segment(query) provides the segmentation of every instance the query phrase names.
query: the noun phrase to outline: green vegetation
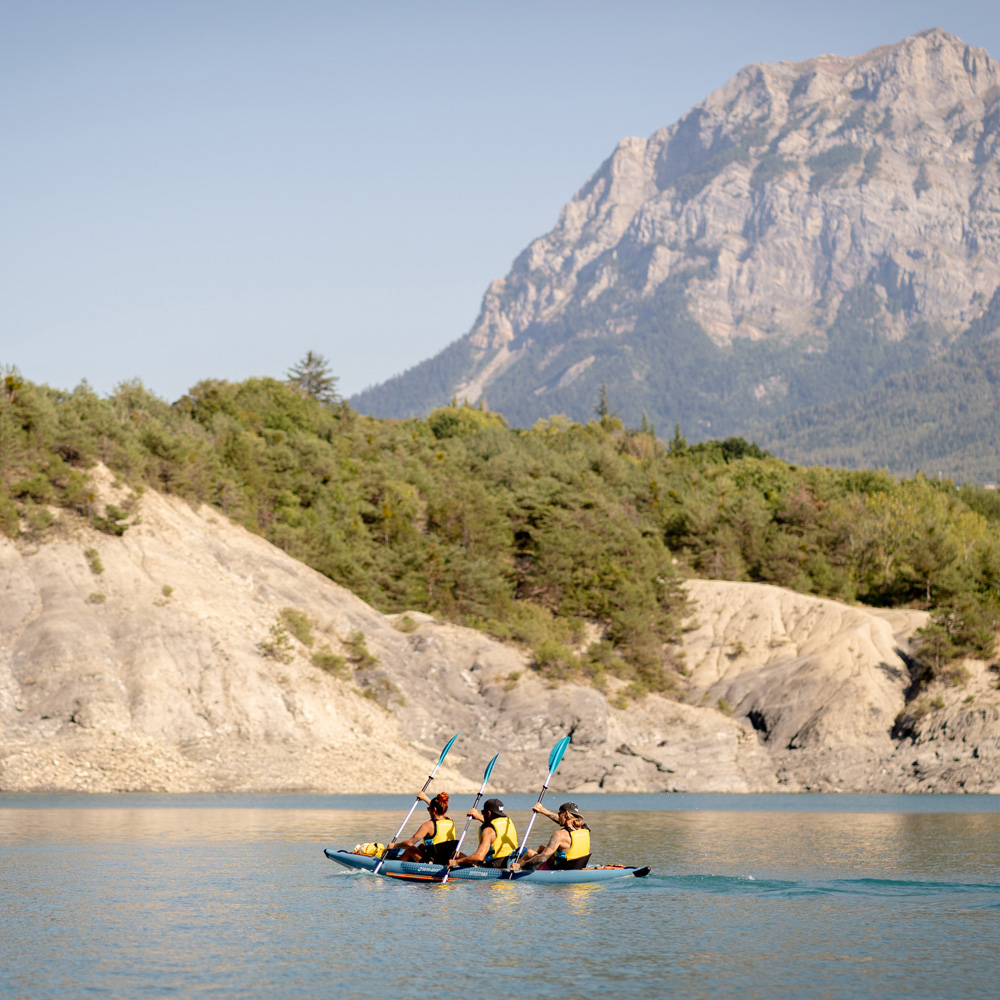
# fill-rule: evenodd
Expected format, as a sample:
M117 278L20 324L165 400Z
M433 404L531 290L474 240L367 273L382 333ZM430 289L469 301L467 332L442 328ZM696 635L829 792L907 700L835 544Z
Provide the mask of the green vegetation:
M682 201L687 201L696 195L731 164L736 162L745 163L750 162L751 150L765 144L767 140L767 128L761 125L755 125L748 128L739 138L716 150L695 170L677 177L664 181L672 185L678 198Z
M279 614L279 621L299 642L308 647L314 645L314 638L312 632L313 623L305 613L292 607L284 607Z
M689 445L677 425L668 448L648 430L630 429L613 413L611 391L595 393L602 419L579 423L555 416L528 430L509 429L498 415L468 406L443 407L424 420L387 421L364 417L343 404L331 405L278 380L253 378L242 383L202 382L171 407L131 382L103 400L85 386L66 394L19 380L15 394L0 389L0 508L6 533L17 538L38 499L91 520L86 467L101 459L134 489L149 485L216 508L387 612L421 609L522 644L533 651L536 669L552 678L583 676L600 685L615 677L626 682L626 694L674 690L683 671L675 648L687 604L680 582L684 574L767 582L843 600L934 609L937 631L929 633L925 658L944 665L951 650L986 649L979 633L1000 585L1000 497L989 491L916 476L899 482L884 472L793 467L738 437ZM258 647L262 655L285 662L295 653L291 636L308 647L314 626L302 612L286 607ZM355 630L345 641L348 657L358 670L375 666L363 633ZM870 303L861 296L850 314L863 327ZM313 662L335 672L343 665L326 650ZM587 643L588 626L597 626L599 641Z
M750 187L755 190L782 175L796 166L795 162L786 158L775 152L768 152L759 161L750 178Z
M288 633L284 626L279 621L270 625L268 637L257 644L257 648L262 656L284 663L289 663L294 657L294 649Z
M161 591L164 598L169 598L173 593L174 588L170 585L164 584Z
M347 662L346 658L340 655L334 653L327 647L313 653L311 657L311 662L319 668L335 676L342 677L346 670Z
M920 349L927 350L937 339L932 330L921 346L920 337L910 338L913 366L892 372L899 355L878 335L868 337L868 348L856 352L849 344L863 341L864 322L857 320L857 332L846 341L844 351L852 356L859 382L871 385L851 399L804 408L757 430L769 448L779 454L794 455L800 462L850 466L892 466L896 471L912 474L919 470L961 481L994 482L1000 480L1000 428L994 416L1000 406L1000 340L991 335L1000 327L1000 291L982 316L943 353L920 362ZM1000 497L980 490L981 496L967 499L993 519Z
M87 561L89 568L94 575L99 575L104 572L104 567L102 562L96 549L89 548L84 551L84 556Z
M287 373L288 384L302 393L326 405L335 405L340 399L335 387L339 379L333 375L328 361L324 356L310 350L301 361L290 369Z
M365 634L359 630L353 630L344 641L344 645L348 652L348 657L356 669L365 669L375 666L379 661L368 649Z
M863 151L853 144L847 143L830 148L811 157L807 160L807 164L813 172L810 181L810 192L815 193L824 186L834 181L851 166L862 161Z

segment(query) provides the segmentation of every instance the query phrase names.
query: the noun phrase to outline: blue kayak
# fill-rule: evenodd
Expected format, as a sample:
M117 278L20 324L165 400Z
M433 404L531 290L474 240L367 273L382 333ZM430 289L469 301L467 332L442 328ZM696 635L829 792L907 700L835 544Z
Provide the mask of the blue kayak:
M626 867L615 865L611 866L600 866L571 870L528 869L514 872L501 869L470 866L452 868L448 880L488 881L505 880L538 884L572 884L598 882L625 877L643 877L649 874L650 867ZM446 866L394 860L386 860L377 874L393 878L416 881L441 881L448 870ZM325 849L325 856L347 868L372 872L378 863L378 857L356 854L346 850Z

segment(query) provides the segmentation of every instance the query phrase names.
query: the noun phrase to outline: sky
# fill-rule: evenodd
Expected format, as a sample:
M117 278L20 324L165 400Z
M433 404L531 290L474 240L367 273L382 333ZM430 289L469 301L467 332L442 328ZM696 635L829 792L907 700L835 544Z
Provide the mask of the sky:
M133 377L170 401L204 378L280 377L310 349L325 354L345 396L377 383L436 353L472 327L488 282L505 274L522 248L552 227L562 206L627 135L645 136L673 122L748 63L855 54L937 25L1000 58L1000 4L981 0L802 3L575 1L344 4L335 0L160 0L156 3L34 0L0 5L0 367L14 365L30 380L69 390L85 379L102 394Z

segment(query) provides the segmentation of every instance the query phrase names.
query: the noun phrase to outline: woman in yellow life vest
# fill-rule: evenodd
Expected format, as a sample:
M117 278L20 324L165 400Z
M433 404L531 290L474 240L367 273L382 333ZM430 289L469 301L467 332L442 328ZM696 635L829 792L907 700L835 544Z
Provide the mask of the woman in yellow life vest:
M558 870L579 869L586 867L591 855L590 831L583 819L575 802L566 802L560 806L556 814L537 802L532 809L557 823L559 827L546 844L539 847L538 851L526 850L519 863L512 866L513 871L525 867L544 867Z
M479 845L474 853L466 855L459 855L451 862L451 866L473 864L480 867L507 868L511 856L518 846L517 834L513 823L506 814L503 803L498 799L489 799L484 803L482 813L475 809L469 810L468 815L481 822Z
M457 846L457 837L454 823L447 815L449 804L449 795L443 791L430 800L424 792L419 791L417 797L428 804L429 820L424 822L409 839L390 843L389 849L405 847L405 851L400 855L399 860L406 861L419 861L436 864L446 864Z

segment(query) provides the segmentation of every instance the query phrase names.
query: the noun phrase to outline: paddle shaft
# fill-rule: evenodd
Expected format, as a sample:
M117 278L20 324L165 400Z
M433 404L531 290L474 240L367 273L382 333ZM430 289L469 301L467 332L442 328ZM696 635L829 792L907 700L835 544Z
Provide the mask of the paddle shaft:
M462 844L471 825L473 817L469 814L464 828L451 858L452 861L457 857L460 852ZM472 808L473 810L477 810L485 788L485 781L483 787L477 795ZM450 867L441 879L442 883L446 882L450 873Z
M538 814L534 809L519 849L513 863L517 863L527 849L530 834L534 821ZM549 773L538 797L536 804L541 804L555 769L549 772Z
M421 789L421 793L425 793L452 746L460 734L456 734L445 747L439 759ZM421 800L418 794L406 816L390 843L397 841L405 828L418 804ZM378 874L386 858L389 849L387 845L372 874Z
M483 781L470 812L478 810L478 806L486 787L500 753L498 753L489 763L485 771ZM474 817L470 814L467 818L465 826L452 855L451 860L457 858ZM442 884L447 882L450 871L450 865L441 880Z

